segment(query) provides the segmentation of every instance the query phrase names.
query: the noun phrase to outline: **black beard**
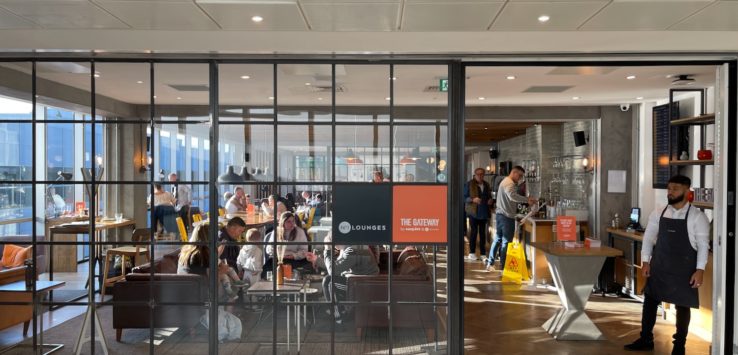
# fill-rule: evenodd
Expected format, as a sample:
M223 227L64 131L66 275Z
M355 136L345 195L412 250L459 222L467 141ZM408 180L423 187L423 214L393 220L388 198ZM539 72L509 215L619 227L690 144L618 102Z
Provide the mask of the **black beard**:
M668 198L668 195L667 197L668 203L669 205L673 205L683 201L685 196L683 193L682 195L674 198Z

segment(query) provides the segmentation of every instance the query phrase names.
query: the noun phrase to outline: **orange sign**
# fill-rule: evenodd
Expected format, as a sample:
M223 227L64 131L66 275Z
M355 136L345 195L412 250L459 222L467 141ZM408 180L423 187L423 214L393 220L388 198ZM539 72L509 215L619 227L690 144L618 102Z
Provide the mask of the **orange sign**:
M446 243L448 238L447 229L447 218L448 204L447 187L440 185L425 186L419 185L410 185L406 186L396 185L393 189L393 210L392 223L393 229L392 238L395 243L417 242Z
M557 216L557 241L576 241L576 216Z

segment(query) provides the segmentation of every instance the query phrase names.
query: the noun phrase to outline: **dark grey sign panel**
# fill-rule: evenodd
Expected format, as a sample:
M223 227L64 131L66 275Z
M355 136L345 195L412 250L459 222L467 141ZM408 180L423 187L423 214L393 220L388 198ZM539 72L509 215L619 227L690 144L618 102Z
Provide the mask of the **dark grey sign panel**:
M336 184L333 188L333 240L338 244L350 245L361 244L391 244L391 229L392 215L391 184Z

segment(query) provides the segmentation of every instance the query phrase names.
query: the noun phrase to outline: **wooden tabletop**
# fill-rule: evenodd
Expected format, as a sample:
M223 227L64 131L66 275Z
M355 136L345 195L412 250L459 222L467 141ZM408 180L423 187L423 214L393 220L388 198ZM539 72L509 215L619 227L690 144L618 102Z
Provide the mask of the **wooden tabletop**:
M289 280L285 280L284 285L277 285L277 293L299 293L305 286L305 280L293 281ZM273 281L259 281L248 288L247 293L255 293L268 294L274 292L274 286Z
M89 232L89 222L83 223L79 223L82 221L79 221L72 224L65 224L57 225L48 229L53 233L72 234L83 234ZM95 229L96 231L108 229L113 229L133 225L135 226L135 221L128 219L124 219L120 222L116 222L115 220L109 221L95 221Z
M2 285L0 285L0 292L31 292L33 288L27 288L24 280ZM36 281L36 287L37 293L45 292L62 287L66 284L64 281Z
M612 234L629 239L635 240L641 242L643 242L643 233L639 232L629 232L625 230L621 229L611 228L609 227L606 229L608 233Z
M604 246L598 247L594 247L566 248L560 244L548 242L531 242L530 245L549 254L559 256L604 256L609 257L622 256L623 252L617 249Z

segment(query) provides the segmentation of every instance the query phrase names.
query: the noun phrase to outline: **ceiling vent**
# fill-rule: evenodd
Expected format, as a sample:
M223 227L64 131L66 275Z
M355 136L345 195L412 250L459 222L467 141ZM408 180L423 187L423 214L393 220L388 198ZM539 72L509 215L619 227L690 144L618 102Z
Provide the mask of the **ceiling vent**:
M310 92L317 93L321 93L325 92L329 93L332 92L333 88L331 85L312 85L307 87L309 91ZM342 84L337 84L335 88L336 93L342 93L347 92L347 91L346 87Z
M439 85L430 85L432 86L428 86L423 89L423 92L432 92L436 93L440 91L440 89Z
M695 83L695 79L691 77L693 75L691 74L682 74L678 75L673 75L672 78L675 78L673 79L671 84L680 86L685 85L691 85Z
M170 87L178 91L187 92L207 92L209 91L209 87L207 85L201 84L190 85L184 84L166 84Z
M526 93L560 93L570 89L574 87L572 86L532 86L521 92Z

